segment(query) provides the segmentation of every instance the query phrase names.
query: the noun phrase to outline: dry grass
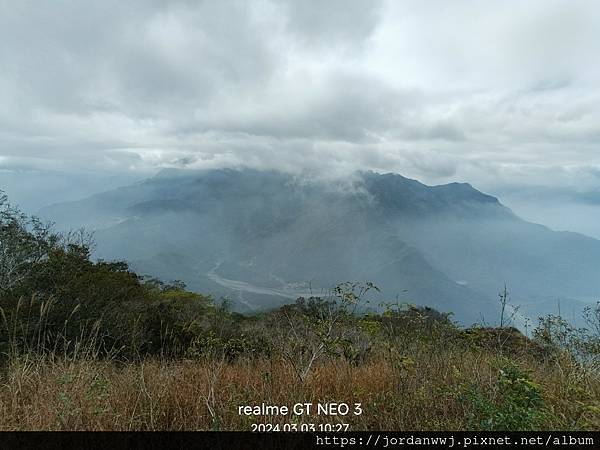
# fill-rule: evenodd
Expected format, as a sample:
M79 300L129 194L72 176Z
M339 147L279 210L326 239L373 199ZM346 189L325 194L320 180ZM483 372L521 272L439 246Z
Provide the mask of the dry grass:
M369 359L364 365L354 366L339 358L327 358L318 364L304 383L298 381L291 366L281 359L251 359L228 363L218 360L193 360L167 361L154 359L128 364L98 360L41 359L34 357L21 357L10 362L0 377L0 430L249 430L251 423L333 423L342 422L351 424L351 430L456 430L469 428L473 410L463 395L466 386L473 386L493 397L503 359L478 350L433 350L423 347L412 349L407 357L393 358L382 354ZM549 414L547 428L591 428L600 426L594 407L600 397L600 384L597 378L565 363L538 364L525 356L517 362L523 369L532 371L532 378L542 387ZM361 402L364 410L361 416L329 417L314 415L301 417L247 417L238 415L238 406L267 404L291 406L298 402Z

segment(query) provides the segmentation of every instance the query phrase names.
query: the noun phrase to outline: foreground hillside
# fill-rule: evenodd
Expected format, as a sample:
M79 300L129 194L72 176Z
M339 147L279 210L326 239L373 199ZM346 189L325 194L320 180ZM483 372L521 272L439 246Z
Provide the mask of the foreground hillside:
M258 314L247 315L231 312L227 304L186 290L181 282L165 283L140 277L123 262L92 262L86 234L59 235L34 218L22 214L0 196L0 430L250 430L257 424L270 424L285 430L348 425L350 430L480 430L599 429L600 425L600 334L600 306L586 310L587 329L575 329L558 317L543 317L529 339L514 328L458 327L449 314L394 301L380 305L378 313L365 307L380 291L371 283L341 283L321 296L299 298L294 303ZM328 402L349 404L350 415L329 417L313 413L270 416L240 414L240 407L268 405L291 408L298 403L324 404ZM511 317L500 317L505 324Z
M349 424L349 430L598 430L600 426L600 382L567 359L543 362L528 356L503 356L492 350L450 344L445 340L418 338L397 352L377 352L358 365L340 356L328 355L320 359L304 382L297 378L293 365L280 356L256 357L247 354L228 362L220 358L146 359L135 362L124 362L77 358L24 356L11 362L3 371L0 384L0 430L252 430L252 424L276 424L283 430L291 424L299 430L311 424ZM263 404L292 407L295 403L322 403L327 402L361 404L361 416L329 417L313 414L305 416L267 416L249 417L238 414L238 406Z
M42 210L43 215L65 228L84 226L95 230L97 257L125 259L139 273L184 281L191 290L230 298L236 311L249 312L274 308L304 295L319 294L342 280L371 280L382 288L382 296L454 312L456 320L467 326L480 321L493 325L498 314L497 294L506 282L511 292L513 304L521 305L519 326L523 327L525 317L535 321L539 315L557 312L557 300L572 319L600 292L600 241L572 233L559 233L519 219L496 199L463 182L431 187L395 174L359 173L345 179L330 181L304 179L281 173L249 170L167 171L137 184L102 193L79 202L60 204Z

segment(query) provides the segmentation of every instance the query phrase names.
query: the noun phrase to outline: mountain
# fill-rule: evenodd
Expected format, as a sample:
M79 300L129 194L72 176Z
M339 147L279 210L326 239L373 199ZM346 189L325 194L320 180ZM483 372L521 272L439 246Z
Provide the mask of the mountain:
M534 319L541 314L552 312L555 301L579 309L600 292L600 241L574 233L558 232L520 219L496 199L460 182L432 187L396 174L357 173L343 180L319 181L276 172L237 170L186 171L170 169L144 181L89 197L82 201L58 204L43 209L39 214L62 228L86 227L95 231L98 258L128 260L136 271L170 279L182 279L193 290L231 298L239 311L266 309L309 293L317 294L344 280L370 280L382 289L381 299L407 301L451 312L464 324L479 321L495 323L499 318L497 293L507 282L513 304L522 304L521 312Z

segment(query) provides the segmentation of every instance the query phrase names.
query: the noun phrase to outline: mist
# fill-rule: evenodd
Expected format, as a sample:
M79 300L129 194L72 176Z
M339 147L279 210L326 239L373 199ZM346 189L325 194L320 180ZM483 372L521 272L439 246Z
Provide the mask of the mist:
M12 170L0 170L0 187L9 197L12 203L30 214L36 214L44 207L57 203L80 200L93 194L116 188L123 185L127 185L144 178L150 174L146 173L115 172L115 173L94 171L90 172L83 171L65 172L45 170L25 169L14 169Z
M593 2L534 1L525 6L515 0L492 6L459 1L450 6L436 3L379 1L277 2L266 0L257 2L104 2L92 6L70 1L45 6L25 2L1 7L0 24L0 156L3 184L16 184L10 170L26 175L19 187L10 187L12 197L35 208L48 201L34 199L34 190L42 197L47 186L57 201L72 199L81 186L86 194L97 189L85 182L96 173L140 179L167 167L201 169L249 167L298 174L306 171L345 177L357 170L391 171L432 184L467 181L486 192L533 183L552 189L581 183L594 190L598 185L599 65L590 63L600 51L598 29L600 10ZM63 190L58 173L75 179Z
M220 431L302 431L308 445L315 434L355 432L358 445L378 430L443 431L458 442L490 433L530 430L519 438L532 442L540 430L573 430L571 441L594 441L575 432L599 429L600 251L600 2L591 0L427 0L55 0L0 0L0 430L128 431L127 440L138 431L193 431L199 446L233 447L238 435L221 438Z
M549 188L544 192L529 193L525 188L522 192L514 192L503 195L503 202L520 216L529 221L545 225L557 231L568 231L577 232L600 240L600 204L589 201L589 196L596 196L598 193L574 193L568 190L553 193Z
M393 173L356 172L350 177L336 180L294 175L278 171L240 170L167 170L137 183L101 193L80 201L52 205L41 210L41 215L64 229L83 227L94 231L96 259L128 261L138 273L168 280L181 280L196 291L230 299L238 311L252 312L276 307L297 297L323 294L342 281L369 280L381 288L380 302L412 303L454 313L459 322L494 324L499 316L498 293L506 282L511 292L511 306L521 307L514 325L521 326L526 318L534 320L542 314L555 313L557 299L574 312L591 303L600 287L594 262L600 258L600 241L573 233L557 233L544 226L526 222L497 199L463 183L429 186ZM380 303L369 307L381 311Z
M96 232L98 258L124 258L145 273L184 279L197 290L237 296L241 306L256 308L260 292L271 289L264 304L305 292L307 282L324 289L340 279L380 276L391 299L405 292L418 302L468 311L472 301L493 315L496 291L508 280L520 302L543 303L550 294L584 302L595 293L592 272L597 261L583 251L586 236L552 234L552 229L598 237L600 156L597 151L600 117L600 71L590 60L600 52L598 28L600 9L590 2L534 1L525 6L515 0L490 7L463 1L447 5L408 1L262 2L106 2L91 6L69 1L41 6L26 2L3 7L0 20L0 154L0 187L23 209L53 221L63 229L84 226ZM546 256L570 261L572 251L590 264L590 268L545 267ZM475 197L479 216L491 214L494 220L473 219L471 208L464 208L465 195ZM368 172L399 174L407 178L383 178L369 186ZM513 240L527 242L531 257L520 257ZM564 276L565 291L543 279ZM493 209L477 192L496 196ZM413 219L396 222L397 207ZM541 243L552 244L557 253L549 256ZM429 224L429 220L449 222L442 228ZM466 256L455 242L473 250ZM446 218L448 207L460 220ZM304 255L290 263L290 255ZM229 192L227 182L239 189Z

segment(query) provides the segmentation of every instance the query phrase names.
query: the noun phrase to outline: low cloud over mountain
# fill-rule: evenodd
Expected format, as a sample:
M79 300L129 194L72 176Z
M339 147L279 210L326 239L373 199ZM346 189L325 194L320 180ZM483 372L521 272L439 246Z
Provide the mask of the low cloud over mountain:
M461 322L495 322L498 318L497 293L507 282L513 303L522 305L518 317L536 319L539 314L552 312L558 298L563 300L563 310L578 309L600 291L600 241L574 233L556 232L521 219L492 196L487 195L464 183L429 186L396 174L360 172L336 181L301 178L278 172L243 170L182 171L171 169L136 184L99 194L79 202L58 204L42 210L42 214L65 228L81 226L96 230L97 258L130 260L137 271L170 279L182 279L193 289L231 298L240 310L265 309L303 295L317 294L337 283L350 280L370 280L382 288L381 300L408 301L454 312Z

